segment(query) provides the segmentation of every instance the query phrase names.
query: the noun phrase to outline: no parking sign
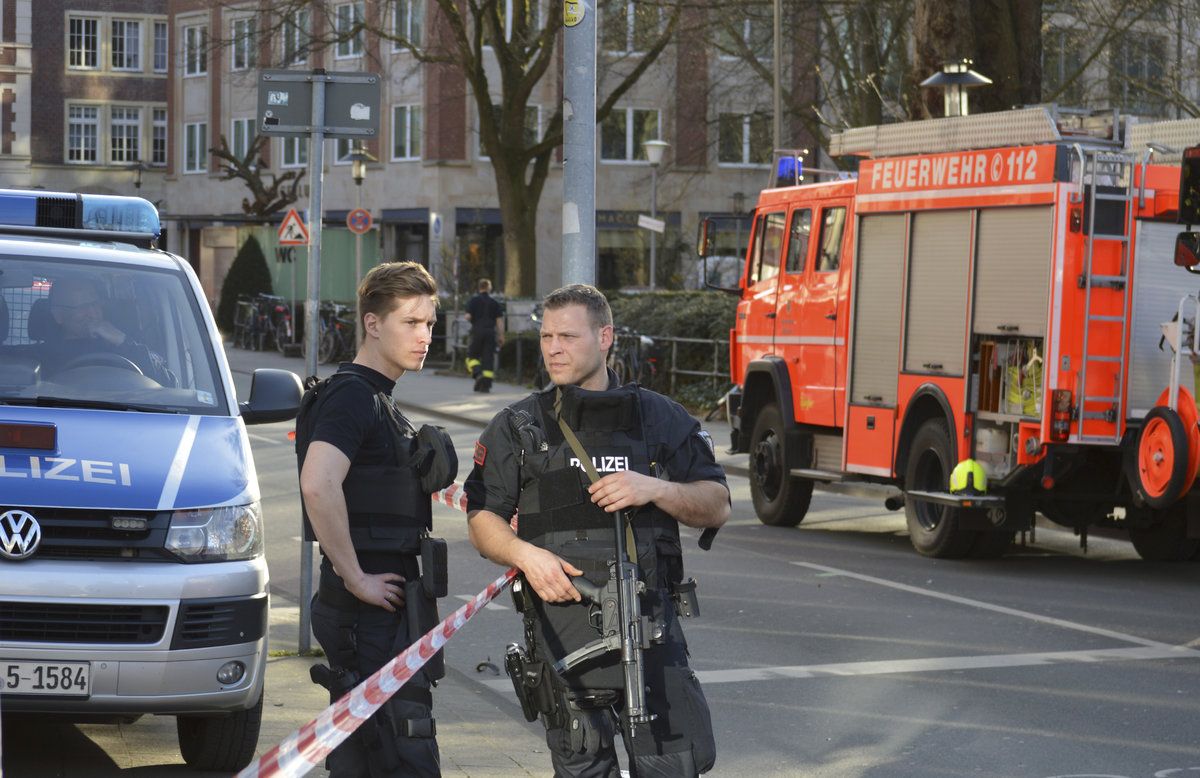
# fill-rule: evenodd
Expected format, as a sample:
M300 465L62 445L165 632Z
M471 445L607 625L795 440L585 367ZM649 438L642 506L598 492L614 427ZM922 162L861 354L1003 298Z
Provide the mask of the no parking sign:
M372 218L370 212L365 209L359 208L355 208L348 213L346 221L348 228L353 232L360 235L366 233L372 227Z

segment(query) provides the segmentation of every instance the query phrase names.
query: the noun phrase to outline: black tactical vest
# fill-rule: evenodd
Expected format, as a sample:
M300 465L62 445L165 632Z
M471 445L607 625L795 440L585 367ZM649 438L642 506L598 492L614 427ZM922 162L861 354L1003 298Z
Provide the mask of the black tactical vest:
M432 528L432 505L429 495L423 492L412 459L416 444L416 432L394 408L390 397L381 392L375 392L376 407L386 419L394 441L395 463L387 465L364 465L352 463L342 485L349 516L351 542L357 551L375 551L420 554L420 537ZM357 380L370 385L366 379L356 374L339 372L309 388L302 399L296 427L296 450L301 469L322 403L328 397L331 384L336 381ZM302 499L304 538L307 542L316 540Z
M539 393L537 398L548 449L542 453L524 451L523 486L518 502L517 533L524 540L555 553L576 566L594 583L601 584L609 578L608 562L614 557L614 515L593 504L587 491L589 479L559 427L553 410L554 391ZM562 415L588 454L600 476L625 469L656 477L662 466L652 461L642 422L640 391L632 385L602 392L563 387ZM653 619L664 601L663 590L682 574L678 522L652 504L631 511L640 576L649 590L643 601L643 613ZM533 615L538 623L538 643L557 659L600 636L589 621L587 608L577 605L550 605L535 599ZM618 655L613 654L565 676L566 683L577 688L618 688L624 685Z

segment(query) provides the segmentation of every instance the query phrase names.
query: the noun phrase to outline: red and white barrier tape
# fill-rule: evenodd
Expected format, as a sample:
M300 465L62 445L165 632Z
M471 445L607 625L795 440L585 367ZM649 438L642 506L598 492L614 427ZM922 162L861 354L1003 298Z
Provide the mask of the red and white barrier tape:
M348 693L239 773L237 778L273 778L277 776L297 778L321 763L330 752L347 738L373 714L439 650L471 617L499 594L515 578L516 570L510 568L470 601Z
M329 753L353 733L411 678L467 621L500 593L517 576L516 568L510 568L470 601L445 619L437 626L313 719L294 732L256 761L238 773L237 778L274 778L279 775L288 778L303 776L321 763ZM455 482L431 496L432 500L466 512L467 504L465 490Z

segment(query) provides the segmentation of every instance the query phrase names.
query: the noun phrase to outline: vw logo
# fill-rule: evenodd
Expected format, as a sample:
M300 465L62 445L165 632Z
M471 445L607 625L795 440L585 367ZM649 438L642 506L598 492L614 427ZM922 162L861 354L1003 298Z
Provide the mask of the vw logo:
M29 557L35 553L41 541L41 529L36 519L30 514L21 510L10 510L0 515L0 556L10 560L18 561Z

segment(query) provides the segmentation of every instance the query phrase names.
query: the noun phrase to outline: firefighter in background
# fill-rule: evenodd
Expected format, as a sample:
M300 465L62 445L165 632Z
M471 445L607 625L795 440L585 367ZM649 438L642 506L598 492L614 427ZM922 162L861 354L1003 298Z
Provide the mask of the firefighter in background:
M613 511L629 511L638 567L646 588L641 600L642 614L650 620L651 646L644 651L647 708L657 718L622 734L633 759L631 776L685 778L710 770L715 762L715 743L708 706L688 658L680 616L694 612L694 581L684 582L679 526L719 528L731 513L726 477L700 424L673 400L632 384L620 387L605 361L613 342L612 314L606 298L591 285L570 285L545 297L540 342L552 385L502 410L483 432L475 448L473 470L466 483L470 540L484 556L500 564L518 567L523 578L517 605L523 613L529 668L537 668L540 684L521 702L529 719L541 713L556 776L615 778L619 773L614 745L624 701L620 652L611 652L558 674L551 664L598 637L590 605L584 604L571 578L582 575L601 585L609 577L608 562L615 549ZM570 428L602 477L590 485L559 424L559 418ZM517 531L508 522L519 511Z
M474 391L488 393L493 383L497 349L504 343L504 310L500 303L491 297L492 284L489 279L483 278L478 281L477 293L466 304L466 316L471 325L466 363L466 367L475 380Z

